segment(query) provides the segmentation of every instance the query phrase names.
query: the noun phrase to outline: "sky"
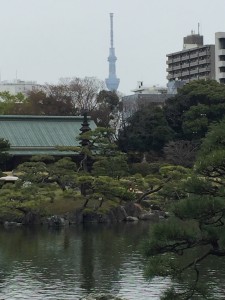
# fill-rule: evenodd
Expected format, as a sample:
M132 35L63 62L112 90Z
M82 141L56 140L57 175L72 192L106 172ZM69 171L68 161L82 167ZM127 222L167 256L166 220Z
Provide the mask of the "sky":
M119 0L0 0L0 68L1 80L19 79L36 81L41 84L46 83L57 83L60 78L67 77L89 77L93 76L103 80L108 77L108 64L107 60L110 44L110 22L109 13L114 13L114 43L117 60L116 64L117 75L120 79L119 91L125 94L130 94L132 89L136 87L138 81L143 81L144 85L150 86L155 85L166 86L166 54L182 50L183 42L183 37L191 33L191 30L198 31L198 23L200 23L200 33L204 35L204 44L214 44L215 32L225 31L225 0Z

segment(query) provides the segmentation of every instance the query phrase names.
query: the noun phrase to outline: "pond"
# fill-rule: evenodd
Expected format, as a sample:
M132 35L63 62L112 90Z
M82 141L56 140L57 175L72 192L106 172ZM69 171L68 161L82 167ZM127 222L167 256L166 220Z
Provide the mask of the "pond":
M32 228L12 228L7 230L2 228L0 232L0 299L72 299L77 299L90 293L110 293L133 300L159 299L160 295L170 284L170 280L158 277L148 282L143 275L143 271L146 261L141 255L140 246L141 241L147 237L150 223L145 222L137 224L129 223L130 224L107 225L92 224L60 229ZM203 267L203 277L214 290L217 299L224 299L225 291L225 260L221 259L215 263L215 259Z

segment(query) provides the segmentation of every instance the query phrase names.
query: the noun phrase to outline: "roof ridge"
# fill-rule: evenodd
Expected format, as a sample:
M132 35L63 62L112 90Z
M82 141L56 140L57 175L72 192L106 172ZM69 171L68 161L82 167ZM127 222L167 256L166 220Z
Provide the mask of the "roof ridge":
M79 119L77 120L83 119L83 117L82 115L78 116L56 116L40 115L0 115L0 119L65 119ZM90 119L89 115L88 118L89 119Z

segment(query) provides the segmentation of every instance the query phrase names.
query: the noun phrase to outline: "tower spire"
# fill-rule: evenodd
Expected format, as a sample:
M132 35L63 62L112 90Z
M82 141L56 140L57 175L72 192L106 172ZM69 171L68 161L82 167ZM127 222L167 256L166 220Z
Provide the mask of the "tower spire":
M111 44L111 48L114 48L113 43L113 13L110 13L110 35L111 41L110 39L111 43L109 44Z
M105 80L107 88L111 91L115 91L117 90L119 85L120 79L116 77L116 61L117 59L115 55L114 41L113 38L113 13L110 13L110 46L108 59L109 65L109 75L107 79Z

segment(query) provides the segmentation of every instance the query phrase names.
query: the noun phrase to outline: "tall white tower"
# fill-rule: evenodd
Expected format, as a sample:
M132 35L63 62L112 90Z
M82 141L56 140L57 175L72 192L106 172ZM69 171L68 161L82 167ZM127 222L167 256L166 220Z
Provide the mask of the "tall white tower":
M109 75L105 82L108 89L108 90L112 91L116 91L118 88L120 80L116 75L116 62L117 58L115 55L115 50L113 42L113 13L110 13L110 46L108 59L109 65Z

